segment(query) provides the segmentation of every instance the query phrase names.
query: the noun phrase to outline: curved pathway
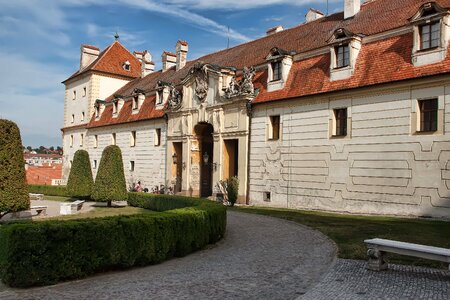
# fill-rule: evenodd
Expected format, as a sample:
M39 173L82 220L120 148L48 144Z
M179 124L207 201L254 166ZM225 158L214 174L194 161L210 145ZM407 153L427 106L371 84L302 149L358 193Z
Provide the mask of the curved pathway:
M176 258L157 265L98 275L80 280L63 283L52 286L27 289L12 289L0 284L0 299L178 299L293 299L305 293L329 270L335 259L336 247L332 241L317 231L291 222L264 216L232 212L228 212L228 220L227 233L224 239L215 245L182 258Z

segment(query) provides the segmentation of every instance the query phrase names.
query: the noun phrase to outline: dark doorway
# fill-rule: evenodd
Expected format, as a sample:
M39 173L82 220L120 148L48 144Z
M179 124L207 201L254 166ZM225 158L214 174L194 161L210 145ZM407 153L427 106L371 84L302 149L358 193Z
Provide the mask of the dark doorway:
M174 153L172 157L173 158L173 162L172 175L175 180L174 192L177 193L181 192L182 188L182 175L183 157L182 146L182 142L174 142L173 145L173 153Z
M200 158L200 197L208 197L212 195L212 188L213 154L213 147L214 143L213 138L213 126L208 123L200 123L195 126L194 130L199 142Z

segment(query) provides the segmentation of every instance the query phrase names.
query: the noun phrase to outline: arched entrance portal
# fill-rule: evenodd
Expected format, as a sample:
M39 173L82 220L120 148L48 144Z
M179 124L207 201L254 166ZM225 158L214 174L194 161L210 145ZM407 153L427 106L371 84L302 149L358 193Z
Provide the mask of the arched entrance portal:
M212 195L212 188L213 154L213 148L214 144L213 137L213 126L208 123L198 123L194 128L194 133L198 141L200 156L200 197L208 197Z

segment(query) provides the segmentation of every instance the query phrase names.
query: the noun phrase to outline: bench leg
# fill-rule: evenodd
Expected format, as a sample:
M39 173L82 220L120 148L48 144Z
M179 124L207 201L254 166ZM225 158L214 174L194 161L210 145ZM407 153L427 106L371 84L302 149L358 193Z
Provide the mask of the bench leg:
M367 268L370 270L377 271L386 270L388 267L388 265L384 258L385 253L376 249L372 248L369 248L367 252L367 253L369 257L368 266Z

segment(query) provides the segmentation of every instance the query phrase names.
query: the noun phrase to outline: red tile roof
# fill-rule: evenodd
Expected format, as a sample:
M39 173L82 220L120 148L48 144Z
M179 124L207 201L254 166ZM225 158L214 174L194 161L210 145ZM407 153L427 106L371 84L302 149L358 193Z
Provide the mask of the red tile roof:
M164 110L162 109L157 110L155 107L156 96L154 95L146 98L143 103L138 113L132 114L132 101L127 101L126 100L117 117L112 117L112 113L113 105L107 105L104 110L99 119L97 121L94 114L89 124L88 128L127 123L150 119L161 118L164 116Z
M89 48L95 50L99 50L99 48L95 46L86 44L83 44L82 47Z
M101 52L98 58L85 68L77 71L68 78L63 83L75 77L85 73L89 71L96 71L109 74L122 76L130 78L136 78L140 77L141 73L141 64L138 59L123 46L120 42L116 40L111 45ZM123 68L123 64L127 61L131 62L130 63L131 68L129 72Z
M28 184L40 184L51 185L53 179L62 179L62 165L58 165L50 166L29 166L26 171L26 178Z
M196 62L200 61L225 67L229 66L241 69L245 66L253 66L266 64L265 58L273 47L278 47L291 52L302 53L328 46L327 41L336 29L343 28L355 34L367 36L410 25L409 20L427 0L376 0L362 5L360 12L352 18L343 20L343 12L338 13L237 46L204 56L194 61L187 62L186 66L178 71L173 67L164 72L154 72L143 78L138 78L132 81L114 93L126 96L132 95L136 88L147 91L153 90L159 80L179 84ZM448 54L445 61L437 64L419 67L414 67L411 63L412 44L413 40L412 33L409 33L362 45L353 76L348 79L331 82L329 76L330 57L329 53L294 62L290 71L289 77L284 89L270 93L266 92L267 71L258 71L254 79L255 86L261 90L253 103L259 103L293 97L298 97L365 86L450 72L450 58ZM450 8L450 0L435 0L441 7ZM149 117L157 117L157 114L149 114ZM102 114L112 114L106 111ZM113 123L118 123L116 118Z

